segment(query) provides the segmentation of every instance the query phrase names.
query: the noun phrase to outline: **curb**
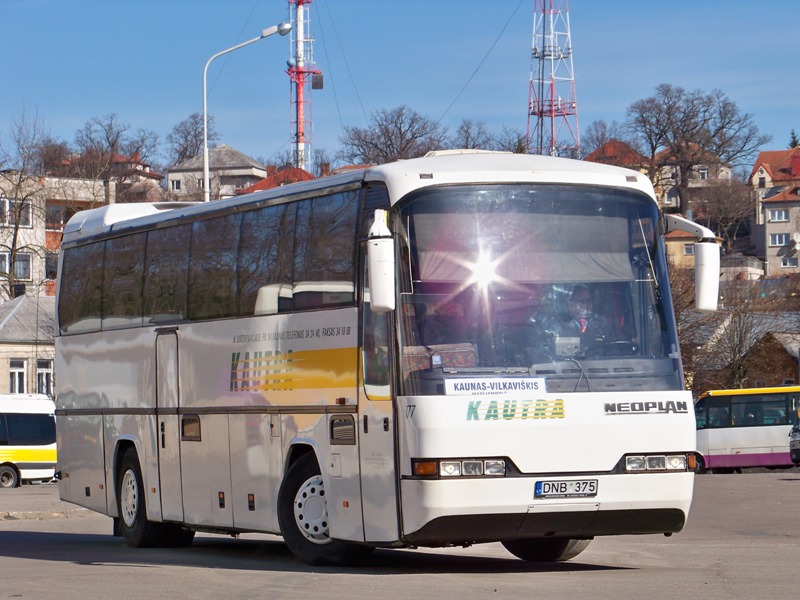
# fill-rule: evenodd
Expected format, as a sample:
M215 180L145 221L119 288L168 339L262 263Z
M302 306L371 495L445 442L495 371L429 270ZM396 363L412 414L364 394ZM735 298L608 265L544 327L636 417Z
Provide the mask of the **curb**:
M0 521L33 520L68 519L87 516L91 513L86 509L82 508L54 512L50 511L0 511Z

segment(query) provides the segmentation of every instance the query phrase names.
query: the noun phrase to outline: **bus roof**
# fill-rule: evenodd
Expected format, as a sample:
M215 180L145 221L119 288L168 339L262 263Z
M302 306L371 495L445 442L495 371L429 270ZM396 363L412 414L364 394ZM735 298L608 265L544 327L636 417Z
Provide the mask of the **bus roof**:
M783 386L736 389L708 390L702 393L698 396L698 401L708 396L733 396L757 394L784 393L788 392L792 393L796 392L800 392L800 386L793 386Z
M364 182L382 182L388 187L390 199L393 203L415 190L427 187L455 184L506 183L579 184L636 190L645 194L655 202L653 188L648 178L640 172L603 164L555 157L471 150L434 151L424 157L398 161L284 186L265 191L207 203L193 203L177 202L118 204L80 212L73 216L64 228L62 244L69 244L116 230L147 226L167 220L178 220L212 212L224 212L251 204L268 204L272 201L291 196L299 198L309 195L331 192L356 186Z
M0 394L0 413L18 413L49 414L54 413L55 409L54 401L47 396L42 394Z

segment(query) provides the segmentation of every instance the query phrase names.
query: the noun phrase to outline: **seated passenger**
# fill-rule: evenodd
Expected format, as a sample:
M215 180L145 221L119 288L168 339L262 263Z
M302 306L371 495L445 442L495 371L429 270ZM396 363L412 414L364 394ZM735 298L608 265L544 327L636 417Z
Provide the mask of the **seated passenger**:
M585 285L579 284L574 287L568 300L566 309L551 318L543 320L541 327L546 335L552 338L550 351L556 356L584 355L596 348L613 339L611 327L606 319L594 313L592 297L589 289Z

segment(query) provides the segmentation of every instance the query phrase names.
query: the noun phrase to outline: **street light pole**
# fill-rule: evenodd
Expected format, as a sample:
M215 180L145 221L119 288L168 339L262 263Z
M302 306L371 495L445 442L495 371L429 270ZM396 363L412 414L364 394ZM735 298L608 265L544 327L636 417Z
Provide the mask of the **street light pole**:
M206 62L203 73L203 131L204 139L203 146L204 168L204 201L210 201L210 183L209 164L207 120L207 73L210 63L215 59L221 56L275 34L278 33L283 36L290 32L293 27L289 22L285 22L272 26L263 30L260 36L249 40L222 51L215 54Z

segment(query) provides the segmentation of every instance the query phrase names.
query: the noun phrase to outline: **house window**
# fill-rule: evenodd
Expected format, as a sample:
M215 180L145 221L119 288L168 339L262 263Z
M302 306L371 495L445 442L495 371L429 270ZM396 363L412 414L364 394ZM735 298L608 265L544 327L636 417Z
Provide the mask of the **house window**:
M762 189L766 188L766 178L762 176L758 178L758 187Z
M49 280L53 280L57 279L58 252L54 252L48 251L45 255L45 278Z
M789 233L777 233L775 234L770 234L770 246L775 247L787 245L789 241Z
M31 281L31 255L26 253L18 252L15 257L14 266L14 279L21 281ZM6 252L0 254L0 273L9 273L10 253Z
M9 363L10 383L9 392L13 394L18 394L27 393L26 380L26 359L10 359Z
M694 254L694 244L692 243L687 243L683 245L683 252L685 256L693 256Z
M783 257L781 263L781 268L798 268L798 257Z
M197 179L197 185L198 189L204 190L205 188L204 180L202 179Z
M788 222L788 211L785 209L778 209L776 210L769 210L769 222Z
M701 180L707 180L709 175L708 168L706 167L699 167L698 170L698 178Z
M51 397L53 396L53 361L46 359L37 359L37 393L45 394Z
M181 180L177 179L175 179L170 182L172 191L180 191L181 189Z
M0 224L8 226L13 226L17 225L20 227L28 228L32 227L32 213L30 200L16 201L7 199L3 199L0 203L0 211L3 213L0 216Z

